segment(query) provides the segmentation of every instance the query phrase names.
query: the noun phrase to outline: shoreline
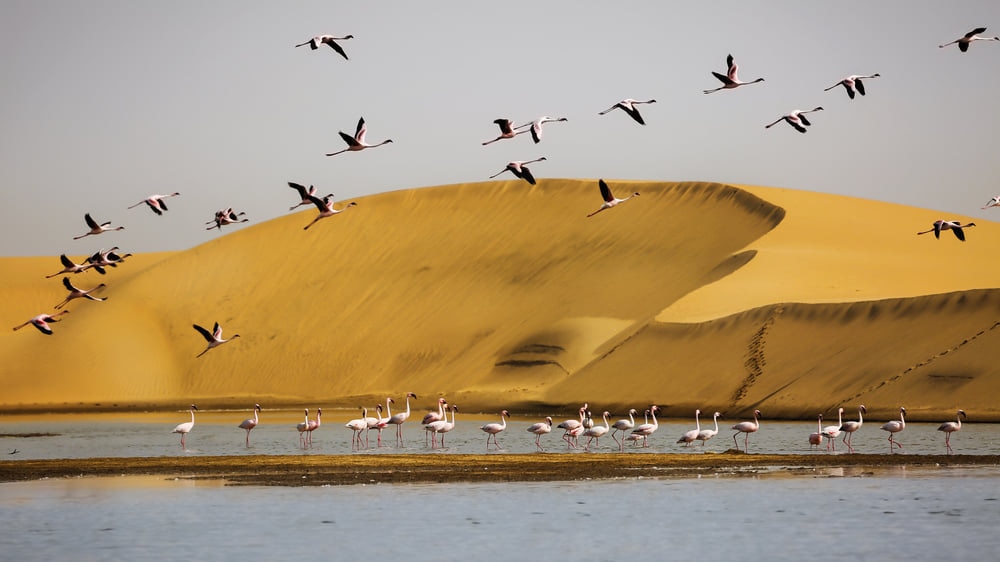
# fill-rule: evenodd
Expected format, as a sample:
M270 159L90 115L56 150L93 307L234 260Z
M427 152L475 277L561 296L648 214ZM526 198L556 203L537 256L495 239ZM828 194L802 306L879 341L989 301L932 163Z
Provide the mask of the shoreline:
M187 479L221 480L227 485L288 486L361 485L371 484L566 481L603 479L755 474L781 469L801 470L851 468L866 471L908 467L1000 467L1000 455L888 455L860 454L829 456L807 455L745 454L729 451L700 455L653 454L629 455L602 453L569 456L558 454L502 454L422 455L271 455L255 457L221 456L181 458L173 457L137 457L0 461L0 483L34 481L52 478L131 476L160 476Z

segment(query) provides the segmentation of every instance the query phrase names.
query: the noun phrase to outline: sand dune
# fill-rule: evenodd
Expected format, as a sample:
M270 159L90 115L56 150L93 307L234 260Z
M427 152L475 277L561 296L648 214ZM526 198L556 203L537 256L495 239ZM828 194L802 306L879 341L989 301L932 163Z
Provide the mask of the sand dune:
M698 183L608 181L619 196L636 189L642 196L588 219L600 203L594 180L541 180L536 187L514 180L398 191L357 199L358 207L303 230L316 211L303 211L237 231L187 251L134 257L105 277L83 272L73 282L107 282L106 303L75 301L53 336L7 330L0 339L3 393L0 403L5 409L124 407L180 408L194 400L206 406L285 405L360 406L413 391L421 397L412 405L422 412L442 394L468 411L574 409L583 401L611 410L665 403L668 414L688 416L694 407L740 415L758 406L769 417L814 417L816 412L865 402L874 416L890 415L902 404L917 418L948 419L961 406L976 420L997 420L1000 410L987 400L1000 386L989 365L1000 307L992 249L1000 244L997 224L981 220L962 244L948 233L940 240L913 234L942 216L924 209L793 190ZM0 258L0 287L9 298L5 315L12 326L50 308L65 296L59 280L43 278L59 268L56 258ZM238 339L195 359L206 344L190 325L217 322Z

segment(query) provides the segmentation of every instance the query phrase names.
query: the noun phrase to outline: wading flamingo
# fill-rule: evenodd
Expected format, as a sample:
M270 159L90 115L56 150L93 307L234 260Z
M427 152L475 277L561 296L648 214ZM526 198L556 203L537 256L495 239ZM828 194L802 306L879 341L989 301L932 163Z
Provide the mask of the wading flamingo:
M867 76L861 75L851 75L844 78L835 84L823 90L828 91L840 86L844 87L850 99L854 99L856 94L857 93L863 96L867 94L862 80L873 78L880 77L880 73L875 73Z
M606 110L599 112L599 115L604 115L616 109L621 109L641 125L646 125L641 115L635 106L639 104L647 104L656 103L655 99L640 101L629 98L622 100Z
M102 283L88 290L83 290L75 287L70 281L68 277L64 277L63 280L64 287L70 292L63 301L54 307L59 310L75 298L84 298L95 301L105 301L107 297L102 298L93 296L90 293L97 291L106 287L105 283Z
M536 185L536 181L526 164L548 160L546 157L541 157L534 160L524 161L510 161L504 169L489 177L492 179L507 171L509 171L515 175L518 179L523 179L532 185Z
M749 82L740 81L738 74L738 66L735 62L733 57L730 53L727 57L727 74L725 75L712 71L712 75L722 82L723 86L713 89L702 91L706 94L708 94L725 89L734 89L741 86L763 82L765 78L758 78Z
M691 443L696 440L701 431L699 417L701 412L700 409L696 409L695 415L696 423L696 428L685 432L677 441L678 444L683 443L689 447Z
M835 439L841 435L841 427L843 424L842 414L843 416L843 409L841 406L838 410L838 420L837 424L824 427L822 431L824 436L828 439L827 448L835 451Z
M894 452L895 445L902 449L903 445L894 440L894 434L898 433L905 429L905 407L900 407L900 419L886 422L881 427L882 430L889 432L889 436L888 440L890 444L890 452Z
M945 433L945 443L948 454L952 454L953 450L950 445L950 438L953 433L961 430L962 424L962 419L967 417L964 410L957 410L957 418L955 422L946 422L941 424L937 429Z
M486 446L488 452L489 448L490 439L492 439L495 445L497 450L500 450L500 446L497 441L497 434L505 430L507 426L506 419L509 415L508 410L504 410L500 413L501 417L501 423L488 423L482 426L481 430L488 434Z
M967 33L962 37L945 44L939 45L939 48L943 48L953 44L957 43L961 52L966 52L973 41L1000 41L1000 37L980 37L979 34L984 33L987 28L985 27L979 27Z
M309 436L307 430L310 422L309 417L309 409L304 409L305 417L304 421L297 424L296 428L299 433L300 441L300 446L305 447L307 443L307 439Z
M312 443L312 433L321 427L322 408L317 408L316 418L314 422L307 419L307 426L305 430L307 434L308 443L311 445Z
M446 399L442 397L438 399L438 411L427 412L420 423L425 426L436 421L447 421ZM425 431L425 447L427 444L428 436L433 437L433 434Z
M823 415L819 413L818 418L818 428L817 432L810 433L808 439L811 449L813 446L817 447L822 444L823 438L824 437L822 425Z
M759 430L760 425L759 420L761 413L759 410L754 410L753 415L753 421L744 421L736 424L731 428L737 431L733 434L734 444L739 452L736 436L741 433L745 433L745 445L744 452L748 452L748 443L749 435Z
M863 424L863 414L867 412L865 405L860 405L858 409L858 420L856 421L850 420L844 421L840 428L844 435L843 442L849 447L849 454L854 452L851 442L851 438L854 432L855 432L861 428Z
M260 404L255 404L253 412L253 418L246 419L239 424L239 428L246 430L246 447L250 446L249 442L250 432L259 424L259 419L258 414L261 409Z
M589 452L591 441L595 439L595 445L599 446L599 438L609 432L611 428L609 424L608 418L611 414L607 411L604 411L602 417L605 425L595 425L592 427L586 429L583 433L583 435L588 437L588 440L585 449Z
M963 225L959 220L950 221L938 220L933 223L933 227L928 230L919 232L916 234L920 235L932 232L934 233L935 237L939 239L941 231L946 230L951 230L960 241L965 241L965 234L963 229L976 226L976 225L973 221Z
M579 420L573 419L566 420L557 425L557 428L564 429L564 433L562 437L567 443L568 447L577 447L574 443L575 438L583 431L583 423L588 406L588 404L584 404L579 411Z
M588 218L593 216L602 211L613 207L633 197L639 196L639 192L635 192L627 197L619 199L614 196L609 187L603 179L599 179L599 187L602 198L604 202L599 209L587 215Z
M191 326L202 335L208 343L207 348L195 357L199 358L210 350L218 346L233 340L241 336L239 334L235 334L230 339L222 339L222 329L219 323L215 322L214 327L212 332L196 324Z
M351 429L353 433L352 438L352 450L361 450L361 432L368 430L367 413L367 408L362 407L362 417L360 418L351 420L345 424L346 428Z
M452 414L451 421L447 421L446 419L432 422L425 427L425 430L431 433L431 437L432 449L434 447L436 433L441 435L441 441L440 445L443 449L445 445L444 441L446 433L454 429L456 424L455 418L456 420L457 405L451 405L451 410Z
M40 314L17 326L13 327L13 330L16 331L25 326L32 325L44 334L52 336L53 332L49 324L59 321L59 316L71 312L68 310L63 310L53 314Z
M189 422L185 422L178 425L172 430L172 433L179 433L181 436L181 441L182 449L186 450L185 436L193 429L195 422L194 412L198 409L196 405L192 404L189 410L191 415L191 419Z
M801 133L806 133L807 131L806 126L811 126L811 122L805 117L805 114L818 111L823 111L822 107L817 106L811 110L799 110L797 109L779 118L773 122L765 126L765 128L769 128L778 123L784 121Z
M706 441L717 435L719 431L718 423L718 419L721 415L721 413L716 411L713 415L714 429L704 429L700 432L696 438L697 440L701 441L704 447Z
M390 138L376 144L368 144L365 140L367 129L364 118L361 117L357 125L356 131L353 137L341 131L338 133L348 146L347 148L331 153L327 153L326 156L332 156L346 152L355 152L364 150L370 148L378 147L393 142Z
M656 417L656 413L660 408L656 405L652 405L649 410L652 421L636 427L632 430L632 435L641 437L643 443L643 447L648 447L648 437L654 433L658 428L658 422Z
M396 425L396 436L397 446L402 447L404 446L402 431L402 424L409 418L411 410L410 407L410 398L417 399L417 395L409 391L406 395L406 411L390 416L388 420L388 424Z
M317 50L321 44L325 44L341 55L345 60L349 60L348 56L344 50L336 41L353 39L354 35L347 35L343 37L337 37L325 34L323 35L316 36L303 43L295 45L296 48L302 46L309 45L312 50Z
M157 194L151 195L142 201L128 207L130 209L137 207L145 203L156 215L162 215L164 211L169 210L163 200L167 198L180 195L179 191L166 195L161 195Z
M624 434L634 428L635 424L634 416L638 412L633 408L628 411L629 419L621 419L616 421L612 426L613 430L611 436L619 445L620 451L623 451L624 441ZM620 440L614 435L619 432L623 433L623 438Z
M75 236L74 240L80 239L92 235L98 235L104 232L113 231L124 230L124 226L111 227L111 222L106 222L99 224L93 219L89 213L85 213L85 221L91 231L79 236Z
M535 423L527 428L527 431L536 435L536 446L538 451L542 451L544 450L540 444L540 437L551 432L553 421L551 417L546 417L545 421Z

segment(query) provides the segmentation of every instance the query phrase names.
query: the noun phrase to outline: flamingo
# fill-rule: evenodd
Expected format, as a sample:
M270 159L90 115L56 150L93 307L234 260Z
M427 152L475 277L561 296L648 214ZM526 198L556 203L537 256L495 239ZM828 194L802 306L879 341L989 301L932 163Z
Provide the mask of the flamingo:
M900 432L905 429L905 407L900 407L900 420L892 420L885 423L881 426L882 430L889 432L889 436L888 440L890 444L890 452L894 452L894 446L901 448L903 445L894 440L894 434Z
M435 445L435 434L441 434L441 447L444 448L444 442L445 434L455 428L455 418L457 410L457 405L451 405L452 417L450 423L446 418L441 420L434 421L430 423L425 427L425 431L431 434L431 445L433 449Z
M990 199L987 203L982 209L986 209L988 208L1000 206L1000 195L998 195Z
M588 218L593 216L602 211L613 207L633 197L639 196L639 192L635 192L624 199L619 199L614 196L609 187L603 179L599 179L599 186L601 195L604 202L599 209L587 215Z
M975 222L970 222L966 224L961 224L961 221L955 220L952 221L938 220L933 223L933 227L928 230L919 232L916 234L920 235L933 232L936 238L940 239L940 232L944 230L952 230L956 237L961 241L965 242L965 234L963 229L976 226Z
M369 447L368 432L374 428L377 432L377 446L378 448L382 447L382 431L388 424L388 417L384 418L382 416L382 406L380 404L376 406L376 417L366 417L366 421L368 425L365 435L365 445L367 449ZM387 398L387 409L389 403L392 402L392 398Z
M253 412L253 418L247 419L241 422L238 427L242 429L246 430L246 446L249 447L249 442L250 432L258 425L259 421L258 413L261 409L260 404L255 404Z
M86 233L72 238L75 240L83 238L92 235L98 235L104 232L124 230L124 226L111 227L111 222L110 221L99 224L93 219L89 213L85 213L85 221L91 230Z
M685 432L677 441L678 444L683 443L689 447L692 442L696 440L701 431L699 417L701 410L697 408L695 414L696 424L696 428Z
M106 267L115 267L133 254L129 253L122 255L114 253L119 249L117 246L106 251L102 249L86 259L86 263L92 268L102 275L106 274Z
M226 225L238 223L248 222L249 218L239 218L247 214L243 212L236 213L233 208L229 207L230 208L221 209L215 213L215 218L211 221L204 223L207 224L214 225L207 228L206 230L217 228L221 230L221 227Z
M195 357L199 358L210 350L218 346L233 340L241 336L239 334L235 334L230 339L222 339L222 329L219 323L215 322L212 333L197 324L192 325L205 339L208 343L207 348Z
M336 41L339 41L353 39L354 35L347 35L343 37L337 37L330 35L318 35L300 44L295 45L296 48L302 46L309 45L312 50L317 50L321 44L325 44L341 55L345 60L349 60L348 56L344 50Z
M177 433L181 434L181 441L182 449L186 450L185 436L194 428L195 420L194 411L199 410L195 404L191 404L189 409L191 416L191 421L179 424L172 431L172 433Z
M824 89L824 91L828 91L842 85L845 89L850 99L854 100L856 92L863 96L866 95L865 88L862 80L865 79L880 77L880 73L875 73L867 76L861 75L851 75L844 78L830 87Z
M498 451L501 450L496 438L497 434L505 430L507 426L506 419L509 415L508 410L504 410L500 413L501 417L501 423L488 423L482 426L480 429L488 434L486 446L488 452L489 448L490 439L492 439Z
M396 434L397 442L397 446L404 446L402 434L402 425L409 417L411 412L409 398L417 399L417 395L409 391L406 395L406 411L391 416L388 420L388 424L393 424L397 426Z
M308 206L314 204L309 196L314 196L316 193L316 188L312 185L307 188L300 184L292 182L287 182L289 187L293 188L299 193L301 200L298 204L291 206L289 210L293 210L300 206Z
M828 449L832 448L835 452L835 441L836 437L840 436L843 423L842 414L843 416L843 409L841 406L838 410L838 424L824 427L822 431L824 437L828 438L828 443L827 445Z
M860 405L858 409L859 418L857 421L849 420L842 423L840 429L844 434L843 442L849 447L849 452L852 453L854 452L851 442L851 438L854 432L860 429L863 424L863 414L867 412L865 405Z
M744 421L736 424L731 428L737 431L733 436L734 442L738 451L738 443L736 440L736 436L740 433L745 433L745 445L744 452L748 452L748 440L751 433L758 431L760 424L758 419L761 414L759 410L754 410L753 415L753 421Z
M957 410L957 420L954 422L946 422L941 424L937 429L940 431L945 432L945 441L947 452L950 454L954 452L950 445L950 438L953 433L961 430L962 424L962 418L967 417L965 412L962 410Z
M611 107L599 113L599 115L604 115L615 109L621 109L641 125L646 125L641 115L635 106L639 104L647 104L656 103L656 99L652 99L645 101L640 101L629 98L622 100Z
M333 194L330 194L321 199L313 195L308 196L311 202L316 206L319 211L318 215L302 229L306 230L318 221L324 218L333 216L342 212L349 208L357 205L357 202L351 202L339 210L334 209L335 202L332 199Z
M810 433L808 440L811 447L817 447L822 443L824 435L822 425L823 416L821 412L818 416L818 428L817 432Z
M939 45L939 48L943 48L952 44L957 43L961 52L966 52L973 41L1000 41L1000 37L980 37L979 34L984 33L987 28L985 27L979 27L967 33L962 37L960 38L945 44Z
M817 106L811 110L799 110L797 109L779 118L773 122L765 126L765 128L769 128L783 120L801 133L806 133L807 131L806 126L811 126L811 122L805 117L805 114L818 111L823 111L822 107Z
M523 179L532 185L536 185L536 181L526 164L548 160L546 157L541 157L534 160L524 161L510 161L505 168L499 172L491 176L490 179L494 178L507 171L509 171L514 174L517 178Z
M438 411L427 412L420 423L425 426L436 421L447 421L447 407L445 398L441 397L438 400ZM435 435L425 431L425 447L427 444L427 438Z
M103 283L102 283L88 290L83 290L76 287L71 283L68 277L63 277L63 285L70 292L62 302L55 306L56 310L60 309L74 299L79 298L84 298L95 301L105 301L108 297L96 297L91 295L92 292L100 290L107 286Z
M718 423L718 419L721 415L720 411L713 414L714 429L705 429L701 430L696 438L697 440L701 441L704 447L706 441L717 435L719 431Z
M589 451L591 441L596 440L595 445L599 445L599 438L609 432L611 428L609 424L608 418L611 414L607 411L603 411L602 417L605 425L595 425L587 429L583 433L583 435L588 437L587 445L585 446L585 450Z
M81 264L77 264L68 258L66 254L60 254L60 260L64 267L61 271L46 276L46 278L51 278L65 273L74 274L82 272L94 266L86 261Z
M317 408L316 418L315 421L309 421L307 416L307 426L305 430L307 434L307 439L310 445L312 444L312 433L317 429L321 428L321 420L322 410L321 408Z
M299 433L300 441L300 446L305 447L307 443L307 439L309 436L307 430L310 423L309 416L309 409L304 409L305 417L304 421L296 425L296 428Z
M564 434L561 438L567 442L568 447L574 447L572 439L579 434L572 435L572 432L582 432L583 426L583 422L585 418L585 413L588 407L588 404L584 404L579 411L579 420L573 419L566 420L557 425L557 428L564 429Z
M542 451L544 450L540 444L540 439L542 435L551 433L553 421L551 417L546 417L544 421L535 423L528 427L527 431L536 435L536 444L537 450Z
M368 429L367 414L367 408L362 408L362 417L360 418L351 420L345 424L345 427L353 431L352 440L352 450L360 450L361 446L361 439L360 437L361 431L365 431Z
M511 119L499 118L492 121L499 127L501 132L499 136L491 140L480 143L485 146L500 140L513 138L518 135L529 131L527 130L518 130L530 125L526 124L514 127Z
M59 321L58 317L71 311L67 310L63 310L53 314L40 314L33 317L20 325L13 327L13 330L16 331L25 326L32 325L44 334L49 335L54 334L49 324Z
M180 195L179 191L166 195L161 195L157 194L151 195L142 201L128 207L129 210L145 203L156 215L162 215L164 211L169 210L163 200L167 198Z
M541 141L543 134L543 130L542 128L545 123L554 122L568 121L568 119L564 117L560 118L552 118L548 116L543 116L530 123L530 132L535 145Z
M763 82L765 78L758 78L749 82L740 81L738 77L738 66L734 61L733 57L730 53L727 57L727 74L725 75L712 71L712 75L724 84L717 88L703 91L706 95L715 92L725 89L734 89L744 85L754 84L759 82Z
M331 153L327 153L326 156L332 156L346 152L355 152L364 150L370 148L381 146L393 142L391 139L387 139L377 144L368 144L365 140L367 129L364 118L362 116L358 122L356 131L353 137L341 131L339 133L342 139L347 143L348 147L339 151Z
M621 419L616 421L612 426L613 430L611 436L620 446L620 451L623 451L624 441L624 434L633 428L635 424L634 416L638 412L633 408L628 411L629 419ZM615 435L618 431L623 433L623 438L620 442Z
M645 423L637 427L632 430L632 435L641 437L643 442L643 447L648 447L648 437L654 433L658 428L658 423L656 417L656 413L660 408L656 405L652 405L649 410L652 421L649 423Z

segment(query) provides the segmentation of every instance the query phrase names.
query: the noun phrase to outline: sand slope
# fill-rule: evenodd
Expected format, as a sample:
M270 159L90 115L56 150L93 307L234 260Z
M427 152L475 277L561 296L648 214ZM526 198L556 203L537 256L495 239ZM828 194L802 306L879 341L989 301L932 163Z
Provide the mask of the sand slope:
M518 180L399 191L357 199L358 206L303 230L316 211L303 211L234 232L187 251L135 257L103 278L89 272L73 278L81 286L105 280L107 303L75 301L51 338L29 329L0 335L2 403L6 408L143 406L176 408L195 400L205 405L242 407L254 400L274 406L369 404L413 390L421 397L413 406L423 412L442 394L469 410L576 408L580 401L615 410L657 402L684 417L695 407L738 415L759 406L770 417L813 417L815 412L863 401L879 416L904 405L916 416L949 416L961 406L976 420L1000 418L988 399L1000 386L989 365L1000 297L993 289L1000 272L989 257L1000 242L997 224L981 220L964 245L948 234L939 240L913 233L940 217L926 210L815 193L717 184L609 181L619 198L636 189L642 196L588 219L600 203L594 180L542 180L534 187ZM58 279L43 279L59 267L56 258L0 258L0 287L9 300L4 314L11 326L52 307L65 293ZM215 321L240 338L195 359L206 345L190 324L209 326Z

